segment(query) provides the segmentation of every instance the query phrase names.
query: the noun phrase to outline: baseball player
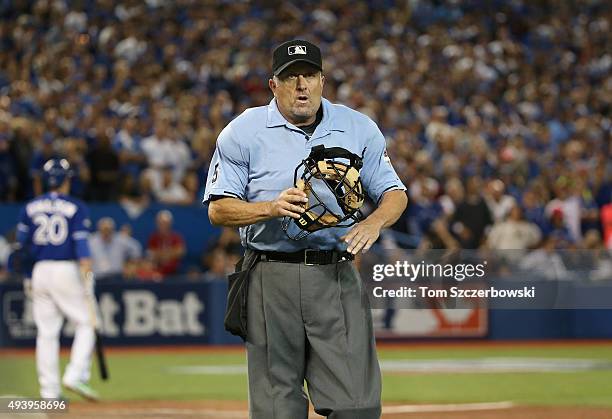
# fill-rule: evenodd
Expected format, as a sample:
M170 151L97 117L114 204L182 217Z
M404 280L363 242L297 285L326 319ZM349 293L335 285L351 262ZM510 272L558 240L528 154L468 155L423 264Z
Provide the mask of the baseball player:
M208 214L213 224L240 228L242 242L250 256L257 260L248 277L246 345L248 356L249 406L251 419L307 419L309 396L318 414L334 419L373 419L381 417L381 381L369 306L358 273L351 261L357 253L368 250L377 239L382 228L392 225L404 210L407 202L404 186L396 174L386 154L384 137L374 122L365 115L322 98L323 81L321 52L317 46L302 40L294 40L282 44L273 51L272 76L268 83L274 97L269 105L248 109L231 122L219 135L207 182L204 203L209 203ZM290 240L281 227L284 216L299 219L308 200L304 191L294 186L294 170L316 145L343 148L363 158L363 165L360 174L365 190L378 207L364 220L349 228L333 227L314 232L301 240ZM304 391L304 380L308 384L308 397Z
M51 159L43 166L43 180L50 191L27 203L21 213L17 229L18 248L30 253L34 261L31 283L31 293L33 301L33 315L37 328L36 353L37 369L41 398L58 398L62 396L59 374L59 338L64 316L73 321L76 325L70 360L63 377L63 383L66 388L79 394L85 398L93 401L98 399L97 393L88 386L91 356L95 341L93 314L87 300L93 292L90 253L87 241L91 225L88 210L82 202L69 196L70 182L70 166L66 159Z

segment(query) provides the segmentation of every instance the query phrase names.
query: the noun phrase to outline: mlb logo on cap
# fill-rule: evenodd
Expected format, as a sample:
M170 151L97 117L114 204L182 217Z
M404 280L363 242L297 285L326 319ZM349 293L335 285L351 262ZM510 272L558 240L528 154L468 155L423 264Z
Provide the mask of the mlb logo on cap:
M307 55L307 51L306 46L302 45L295 45L293 46L289 46L288 49L288 55L294 55L298 54L303 55Z
M284 69L297 62L305 62L311 64L319 70L322 70L322 61L320 49L315 45L305 40L291 40L280 45L274 50L272 68L274 75L279 75Z

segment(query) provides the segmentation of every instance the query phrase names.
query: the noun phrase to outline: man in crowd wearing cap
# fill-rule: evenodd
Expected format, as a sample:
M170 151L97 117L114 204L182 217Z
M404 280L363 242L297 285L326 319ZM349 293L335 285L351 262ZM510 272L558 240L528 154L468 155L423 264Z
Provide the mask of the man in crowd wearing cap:
M392 167L385 149L385 139L375 123L365 115L322 98L323 82L321 53L318 47L307 41L295 40L280 44L273 53L272 74L268 84L275 98L268 105L247 110L231 122L220 134L210 168L204 201L209 204L209 218L213 224L240 228L242 243L247 250L245 260L257 261L249 270L246 343L248 358L250 419L307 419L309 396L318 414L334 419L373 419L381 417L381 381L367 296L351 259L360 252L368 250L377 239L382 228L392 225L403 211L407 202L405 188ZM335 227L317 231L300 240L290 240L282 229L283 217L300 218L308 201L306 193L294 185L294 170L315 146L343 148L360 157L363 163L360 174L364 189L378 206L367 218L350 228ZM308 383L308 397L304 391L304 380Z

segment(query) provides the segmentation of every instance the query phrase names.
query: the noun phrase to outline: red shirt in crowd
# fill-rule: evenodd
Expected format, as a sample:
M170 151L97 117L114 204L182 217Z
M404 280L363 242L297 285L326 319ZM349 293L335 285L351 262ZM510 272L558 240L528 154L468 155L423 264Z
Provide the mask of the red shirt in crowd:
M169 275L174 274L177 272L180 265L185 246L184 241L179 233L172 231L163 235L158 232L154 232L149 238L148 243L148 248L153 254L153 259L156 263L157 269L162 275Z

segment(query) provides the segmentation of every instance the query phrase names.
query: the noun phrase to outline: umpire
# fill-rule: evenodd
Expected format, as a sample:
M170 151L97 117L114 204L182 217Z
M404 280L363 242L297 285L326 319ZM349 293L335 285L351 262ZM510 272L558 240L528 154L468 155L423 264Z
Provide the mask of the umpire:
M407 205L405 188L392 167L385 149L385 139L375 123L365 115L322 98L323 82L321 52L317 46L301 39L282 43L274 50L272 64L273 75L268 83L274 97L268 105L248 109L231 122L219 135L208 178L204 202L209 204L208 215L213 224L240 228L242 243L247 250L242 267L248 264L248 296L245 300L247 317L245 337L248 357L249 407L251 419L306 419L308 415L308 397L304 389L304 380L308 386L308 393L317 413L335 419L376 419L381 415L381 380L368 301L358 273L351 260L361 251L367 251L377 239L382 228L393 225ZM295 169L316 145L343 148L362 157L363 165L360 174L365 191L378 206L367 218L350 228L330 228L318 231L299 241L289 240L281 227L283 216L299 218L308 199L303 191L293 187Z

